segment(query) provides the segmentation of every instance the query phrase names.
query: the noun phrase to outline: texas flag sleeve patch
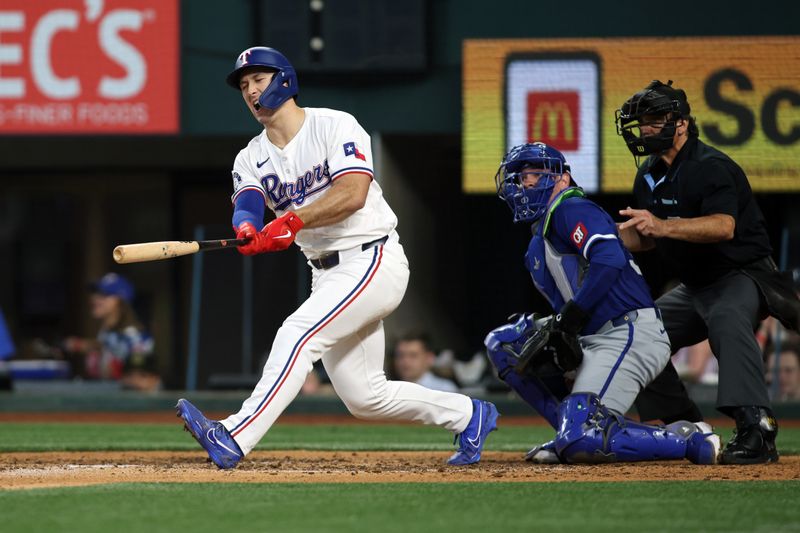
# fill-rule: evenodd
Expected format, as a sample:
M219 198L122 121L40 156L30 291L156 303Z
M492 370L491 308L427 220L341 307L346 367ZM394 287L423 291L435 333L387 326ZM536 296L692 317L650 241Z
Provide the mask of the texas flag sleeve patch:
M345 156L353 156L361 160L366 162L366 158L364 154L358 149L358 145L354 142L348 142L343 145Z

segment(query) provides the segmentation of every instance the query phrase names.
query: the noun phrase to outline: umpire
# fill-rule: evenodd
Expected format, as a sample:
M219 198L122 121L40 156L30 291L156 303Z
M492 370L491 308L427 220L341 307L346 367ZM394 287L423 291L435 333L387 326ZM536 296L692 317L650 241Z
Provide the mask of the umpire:
M762 319L771 314L789 328L797 330L800 306L789 282L777 271L762 214L754 199L747 177L739 165L723 153L699 140L699 132L684 91L656 80L627 100L616 113L617 132L622 136L639 165L633 191L638 209L627 208L619 213L630 218L619 226L623 241L631 251L641 251L655 248L666 265L677 274L680 284L657 300L674 351L708 338L720 368L717 409L736 420L736 430L723 451L722 462L730 464L769 463L779 458L775 443L778 426L770 406L761 352L753 334Z

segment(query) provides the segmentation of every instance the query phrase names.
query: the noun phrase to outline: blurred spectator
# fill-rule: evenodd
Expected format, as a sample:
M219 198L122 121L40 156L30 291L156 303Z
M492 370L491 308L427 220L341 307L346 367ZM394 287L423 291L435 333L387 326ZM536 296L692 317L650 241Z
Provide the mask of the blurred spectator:
M419 384L427 388L447 392L457 392L457 386L452 381L436 376L432 371L436 359L436 355L432 348L427 333L412 333L402 337L396 342L393 352L393 357L394 372L398 379Z
M772 350L771 349L775 339L785 331L780 322L773 317L769 316L761 322L760 325L755 334L757 342L762 351L765 361L767 353Z
M96 339L69 337L63 342L63 349L69 353L78 355L78 360L74 361L76 373L86 378L119 380L124 388L145 391L158 390L161 386L161 380L156 371L153 338L144 328L132 307L134 287L126 278L114 273L108 273L99 280L91 284L91 314L99 323L99 330Z
M762 321L756 333L756 339L762 350L764 361L767 361L768 356L774 349L774 345L780 343L780 339L784 338L787 336L793 337L797 335L796 333L789 331L781 325L779 321L772 316L768 316L765 320ZM796 294L800 297L800 268L795 268L790 271L792 282Z
M672 360L678 374L682 380L692 383L698 383L706 385L716 385L718 382L718 365L707 339L695 345L682 348L673 355Z
M453 363L453 373L456 380L462 389L473 391L473 394L480 394L485 384L484 382L488 377L490 381L494 381L494 372L487 372L488 368L488 357L485 350L480 350L467 360L455 360Z
M796 338L782 344L778 361L778 369L777 376L778 382L777 393L774 399L776 401L796 401L800 400L800 342ZM775 359L774 352L769 354L768 359L766 379L771 385L775 375Z
M13 356L15 352L15 348L3 315L2 310L0 310L0 390L11 390L12 387L10 373L5 360Z
M314 366L308 375L300 391L300 394L306 396L328 396L335 395L335 392L319 360Z
M0 360L8 359L13 356L15 352L15 348L1 309L0 312Z

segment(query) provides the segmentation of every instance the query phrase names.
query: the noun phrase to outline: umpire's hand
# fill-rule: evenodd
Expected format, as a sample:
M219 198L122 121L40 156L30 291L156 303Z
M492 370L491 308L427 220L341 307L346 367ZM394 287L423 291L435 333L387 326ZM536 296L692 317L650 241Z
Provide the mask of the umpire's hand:
M648 237L659 238L666 236L666 221L655 216L649 210L633 209L629 207L619 211L620 215L627 216L631 218L619 225L619 231L623 230L629 227L633 227L641 234Z

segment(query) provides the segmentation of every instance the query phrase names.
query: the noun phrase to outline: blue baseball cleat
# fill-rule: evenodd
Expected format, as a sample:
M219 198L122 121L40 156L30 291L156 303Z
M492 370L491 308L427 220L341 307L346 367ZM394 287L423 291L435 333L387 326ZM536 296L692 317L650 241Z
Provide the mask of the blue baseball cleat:
M466 429L455 438L459 443L459 450L449 458L447 463L451 465L466 465L475 463L480 460L482 448L489 433L497 429L496 421L499 415L494 404L484 401L472 399L473 413Z
M231 469L235 467L244 455L237 443L227 430L220 422L207 419L198 409L187 400L179 399L176 408L179 417L183 418L185 428L206 451L213 462L221 469Z

